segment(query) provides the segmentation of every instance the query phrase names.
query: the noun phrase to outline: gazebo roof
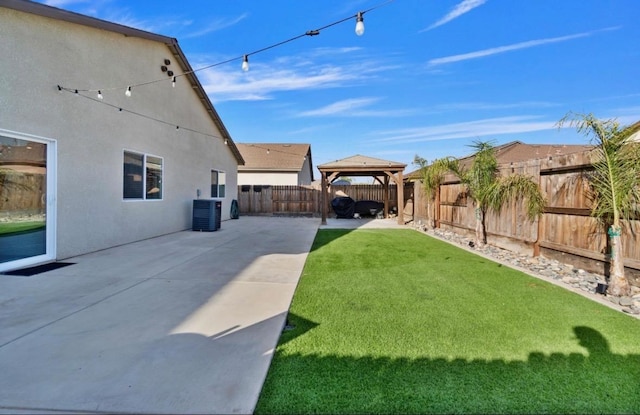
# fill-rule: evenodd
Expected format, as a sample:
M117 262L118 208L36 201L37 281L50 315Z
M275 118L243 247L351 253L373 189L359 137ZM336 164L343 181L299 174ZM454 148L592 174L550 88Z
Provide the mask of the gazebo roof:
M334 172L347 173L352 176L373 176L384 175L386 171L396 172L403 171L407 164L360 155L353 156L327 163L317 166L321 172Z

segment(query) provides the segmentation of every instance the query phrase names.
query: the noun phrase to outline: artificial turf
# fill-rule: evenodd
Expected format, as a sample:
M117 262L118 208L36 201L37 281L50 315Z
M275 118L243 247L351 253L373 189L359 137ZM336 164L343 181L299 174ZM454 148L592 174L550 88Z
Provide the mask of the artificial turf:
M0 235L18 234L31 232L37 230L44 229L45 225L45 221L33 221L29 222L12 222L0 223Z
M256 408L258 413L640 413L640 321L610 309L588 299L413 230L379 230L319 230L310 253L290 309L289 322L293 329L283 332Z

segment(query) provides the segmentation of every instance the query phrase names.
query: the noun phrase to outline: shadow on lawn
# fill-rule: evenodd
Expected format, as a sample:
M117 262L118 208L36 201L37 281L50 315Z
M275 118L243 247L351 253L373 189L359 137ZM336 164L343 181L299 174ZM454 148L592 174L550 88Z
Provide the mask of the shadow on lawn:
M576 353L547 355L537 352L530 353L526 361L443 359L421 359L354 357L323 355L286 354L285 349L279 350L274 359L255 413L640 413L640 355L621 356L611 353L606 339L596 329L574 326L575 339L588 351L588 356Z
M354 229L345 229L339 228L337 229L321 229L317 232L312 245L310 249L310 252L317 250L339 238L353 232ZM348 218L344 220L349 220Z

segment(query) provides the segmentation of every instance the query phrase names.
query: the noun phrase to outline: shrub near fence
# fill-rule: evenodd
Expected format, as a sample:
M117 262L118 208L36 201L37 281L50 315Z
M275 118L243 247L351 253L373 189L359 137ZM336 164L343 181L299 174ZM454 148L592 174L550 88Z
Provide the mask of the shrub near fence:
M517 163L499 165L500 175L519 173L531 176L539 185L548 202L547 208L541 218L532 223L527 218L523 203L512 204L503 208L499 213L490 212L486 217L487 233L490 243L508 249L536 255L540 253L547 257L570 263L593 272L607 273L608 253L606 232L590 215L590 202L587 195L588 185L584 174L592 170L589 151ZM439 190L436 201L426 200L421 182L416 182L414 192L416 196L414 222L439 223L441 227L471 236L475 228L475 207L471 198L466 195L464 187L454 175L447 175ZM624 261L632 284L640 286L640 244L635 236L640 230L640 221L635 220L623 222L627 230L623 235Z

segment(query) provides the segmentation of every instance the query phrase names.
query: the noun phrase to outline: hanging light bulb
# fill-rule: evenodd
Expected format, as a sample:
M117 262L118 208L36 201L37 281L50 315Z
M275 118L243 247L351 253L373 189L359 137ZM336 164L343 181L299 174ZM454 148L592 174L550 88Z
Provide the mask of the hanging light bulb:
M228 145L228 139L225 138L224 143L226 145Z
M244 55L242 65L242 70L245 71L245 72L249 70L249 68L248 55Z
M357 20L356 26L355 28L355 32L358 36L362 36L364 33L365 29L363 21L363 12L358 12L356 20Z
M267 154L270 154L270 150L268 148L267 150Z
M132 93L130 85L125 92L125 94L127 97L131 97Z
M176 84L176 77L174 76L172 80L172 87L175 88Z
M104 99L103 98L103 96L100 90L99 90L97 94L97 98L100 100Z

